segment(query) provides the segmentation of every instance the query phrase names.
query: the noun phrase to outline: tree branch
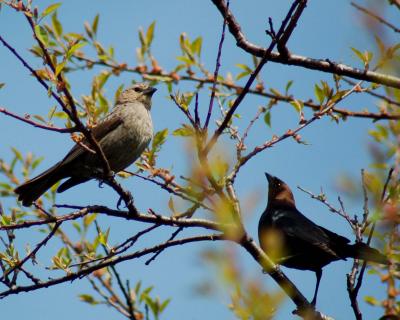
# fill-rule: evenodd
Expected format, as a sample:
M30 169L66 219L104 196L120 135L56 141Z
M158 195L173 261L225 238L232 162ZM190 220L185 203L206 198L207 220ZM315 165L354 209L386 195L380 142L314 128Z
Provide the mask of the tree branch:
M244 90L240 93L227 113L223 121L214 133L205 147L203 152L206 156L229 123L236 110L241 103L260 71L269 60L271 52L281 39L282 38L287 41L285 34L292 34L295 23L300 17L301 13L307 4L307 0L298 0L293 3L284 19L278 32L272 40L270 45L263 54L259 63L256 68L251 74L244 87ZM228 7L227 8L224 0L212 0L213 2L221 12L224 18L226 17L228 24L230 30L232 27L231 21L232 17ZM285 28L292 16L296 18L290 22L289 28Z
M399 33L400 33L400 29L396 27L396 26L379 16L373 12L362 6L355 3L356 2L351 2L351 5L360 11L371 17L379 22L393 30L394 32Z
M230 10L227 8L224 0L213 0L213 2L217 7L223 17L227 16L227 19L229 30L236 40L237 46L249 53L258 57L263 57L267 55L267 57L270 61L287 65L293 65L303 67L309 69L350 77L356 79L385 85L391 87L400 88L400 78L388 75L366 70L351 67L344 64L333 62L328 59L315 59L298 55L290 54L290 57L284 57L280 54L276 52L269 52L269 50L258 46L248 41L241 29L240 25Z
M214 100L215 99L216 87L218 79L219 69L221 65L221 60L222 48L225 37L225 34L227 17L225 15L224 19L223 24L220 41L219 44L217 56L215 69L213 79L211 94L208 111L203 129L209 128L208 127L212 112ZM229 8L229 0L227 0L227 8Z
M68 128L59 128L49 125L44 125L34 121L30 119L31 117L32 116L26 114L24 117L22 117L13 113L2 107L0 107L0 113L2 113L6 115L21 121L29 124L35 127L51 131L53 131L61 133L71 133L76 131L76 127Z
M84 207L65 205L54 205L59 208L68 208L77 209L77 211L72 213L48 219L25 221L19 224L13 224L0 226L0 230L12 230L28 228L34 226L43 225L51 223L57 223L71 220L75 220L91 213L97 213L109 216L122 218L131 221L136 221L179 227L179 226L188 227L200 227L212 230L219 230L230 227L219 223L204 219L181 219L159 215L155 216L141 213L136 216L131 215L129 211L116 210L103 206L90 206Z
M25 286L17 286L5 291L0 292L0 300L10 295L19 294L17 293L34 291L43 288L47 288L62 283L73 281L79 278L81 278L97 270L126 261L138 258L157 251L161 249L195 242L212 241L224 240L223 236L219 234L214 234L210 235L198 236L176 240L171 241L138 251L134 253L117 257L111 260L100 263L81 270L77 272L72 272L63 277L52 279L48 281L37 284Z

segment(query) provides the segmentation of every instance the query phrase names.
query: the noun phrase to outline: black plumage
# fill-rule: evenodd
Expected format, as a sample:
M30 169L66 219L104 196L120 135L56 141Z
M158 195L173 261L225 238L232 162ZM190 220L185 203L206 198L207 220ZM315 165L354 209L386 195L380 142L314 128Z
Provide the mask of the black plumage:
M268 204L260 219L258 229L258 234L261 247L270 258L276 263L290 268L314 271L316 275L317 279L315 291L312 303L315 305L323 267L331 262L348 258L355 258L385 264L389 263L388 259L382 254L378 250L374 249L363 243L350 244L348 239L324 228L314 223L297 210L292 192L288 186L280 179L266 173L269 184L268 200Z

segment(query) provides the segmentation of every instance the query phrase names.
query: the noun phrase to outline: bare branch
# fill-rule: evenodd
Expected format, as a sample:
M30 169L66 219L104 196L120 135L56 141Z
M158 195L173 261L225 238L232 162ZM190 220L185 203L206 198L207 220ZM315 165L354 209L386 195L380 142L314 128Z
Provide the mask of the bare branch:
M380 16L371 11L364 7L360 5L355 3L356 2L351 2L351 5L360 11L371 17L379 22L393 30L394 32L399 33L400 33L400 29L395 26L391 23L384 19Z
M242 166L243 166L256 155L262 151L273 146L273 145L290 137L296 137L299 131L300 131L315 121L319 119L323 116L329 113L335 105L354 92L358 86L358 84L349 90L341 97L337 100L332 102L328 102L326 107L318 112L314 113L313 117L308 120L302 122L299 127L293 130L289 129L285 133L278 137L274 136L271 140L267 141L263 144L256 147L250 152L239 160L230 174L228 178L234 181L237 174Z
M46 245L48 241L52 238L61 224L61 222L57 222L49 234L39 243L36 246L27 256L20 261L14 266L5 272L1 280L2 281L10 274L16 270L21 268L24 264L27 261L36 255L36 254L42 247Z
M6 291L0 292L0 300L10 295L26 292L34 291L43 288L47 288L62 283L73 281L79 278L81 278L97 270L126 261L138 258L157 251L165 247L165 248L196 242L225 240L220 234L209 235L199 236L181 239L163 243L150 248L143 249L134 253L121 256L110 261L106 261L75 272L72 272L63 277L52 279L48 281L33 285L21 286L16 286Z
M359 263L357 262L354 263L351 273L347 277L347 287L352 308L357 320L362 320L362 315L358 305L357 297L362 284L367 265L367 261L364 261L358 276L357 282L355 282L355 278L359 267ZM363 225L367 224L368 214L369 212L367 204L368 199L365 187L364 174L364 170L362 173L363 180L364 200L364 210ZM388 173L381 195L381 204L383 204L385 200L386 191L392 176L394 169L395 168L391 168ZM373 223L366 243L368 246L371 242L376 223Z
M76 127L68 128L58 128L51 125L47 125L41 124L30 119L31 117L32 116L26 114L24 117L19 116L13 113L2 107L0 107L0 112L6 115L11 117L29 124L35 127L51 131L59 132L60 133L71 133L76 131Z
M255 79L261 70L268 61L271 53L274 48L281 39L281 38L285 39L285 34L293 32L292 25L296 22L291 21L290 26L286 29L287 24L292 15L298 19L301 17L297 12L302 12L307 3L307 0L298 0L294 1L281 25L281 26L278 32L268 48L261 57L261 60L258 65L252 73L246 83L242 92L238 96L231 107L228 111L223 121L214 133L205 147L203 151L206 156L229 123L236 110L243 100ZM212 0L213 2L221 12L223 16L227 19L229 28L232 29L231 20L232 16L228 8L227 8L224 0Z
M223 24L220 41L219 43L215 69L213 79L213 83L211 93L210 101L208 111L203 129L209 128L208 127L212 112L214 100L215 99L216 87L218 79L219 69L221 65L221 61L222 47L224 42L225 36L225 31L227 22L227 18L225 15L224 19ZM229 8L229 0L227 0L227 8Z
M328 59L315 59L298 55L292 54L287 58L276 52L268 52L268 49L258 46L248 41L241 29L240 25L235 18L231 11L227 9L224 0L213 0L213 2L217 7L223 17L227 16L227 19L229 30L236 40L238 47L249 53L258 57L264 57L267 53L267 57L270 61L287 65L293 65L303 67L309 69L345 76L360 80L381 84L391 87L400 88L400 78L393 76L351 67L344 64L334 62Z
M85 207L66 205L54 205L59 208L68 208L76 209L77 211L72 213L56 217L52 219L35 220L25 221L21 223L12 225L13 224L0 226L0 230L13 230L27 228L34 226L43 225L51 223L62 222L70 220L75 220L91 213L96 213L122 218L127 220L138 221L149 223L180 227L178 226L189 227L200 227L212 230L219 230L230 226L219 224L219 223L204 219L181 219L158 215L156 216L144 214L133 215L128 211L116 210L103 206L89 206Z

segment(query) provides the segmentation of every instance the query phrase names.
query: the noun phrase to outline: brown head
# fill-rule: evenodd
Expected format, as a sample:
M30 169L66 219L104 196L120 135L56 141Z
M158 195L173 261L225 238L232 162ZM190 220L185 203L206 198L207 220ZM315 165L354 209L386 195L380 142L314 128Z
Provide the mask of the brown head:
M284 182L278 178L271 175L267 173L265 173L269 183L268 200L268 206L275 205L283 205L295 207L295 202L293 194L288 185Z
M128 103L135 101L141 102L145 105L146 109L150 110L151 108L151 98L157 89L153 87L149 86L149 84L145 83L137 83L122 92L121 93L118 98L117 104Z

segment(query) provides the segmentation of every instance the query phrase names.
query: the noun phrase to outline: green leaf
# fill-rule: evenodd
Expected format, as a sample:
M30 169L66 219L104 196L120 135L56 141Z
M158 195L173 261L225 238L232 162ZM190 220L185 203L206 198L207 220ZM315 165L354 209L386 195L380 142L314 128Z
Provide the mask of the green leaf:
M69 48L66 55L66 59L69 59L75 52L76 51L83 47L88 43L84 41L81 41L76 43Z
M188 65L192 65L194 61L190 57L184 56L178 56L175 58L179 61L186 63Z
M164 310L168 305L170 303L171 299L166 299L161 305L159 309L160 309L160 312L164 311Z
M248 72L249 73L253 72L252 71L252 69L248 66L244 64L235 64L235 66L239 68Z
M332 102L336 102L340 100L348 91L346 90L341 90L337 92L332 96L331 101Z
M276 89L272 88L271 89L270 87L270 92L275 95L279 97L283 95Z
M314 91L318 101L319 101L320 104L322 104L325 98L325 96L323 90L318 86L320 85L316 84L315 85Z
M97 33L99 18L99 14L97 14L94 19L92 25L93 34L96 35Z
M269 111L265 112L264 119L264 121L268 127L271 127L271 113L272 112Z
M81 234L82 231L79 223L75 221L73 221L72 224L74 228L75 228L79 235L80 234Z
M173 131L172 135L175 136L181 136L183 137L194 136L194 129L191 127L187 125L183 124L183 126L182 127L177 129Z
M136 295L138 295L140 291L142 283L141 284L141 280L140 282L139 280L135 286L134 291Z
M147 288L141 293L139 300L139 301L143 301L153 289L153 286L151 286Z
M31 168L34 169L43 161L44 157L40 157L36 159L32 162Z
M11 220L10 217L9 217L5 215L1 215L0 220L0 225L5 226L9 225L11 224Z
M357 49L353 47L351 47L351 49L362 62L365 63L365 57L363 53Z
M292 101L290 101L290 103L295 109L298 113L301 113L302 109L303 111L304 103L301 101L296 99Z
M122 91L124 86L123 85L122 83L117 89L114 96L114 104L115 104Z
M158 151L160 147L164 144L168 135L168 129L166 128L162 130L157 132L154 136L152 143L152 149Z
M40 17L40 19L42 19L56 10L61 6L61 3L57 3L53 4L47 7L42 13Z
M245 71L240 73L235 77L236 80L240 80L241 78L245 77L250 74L249 72Z
M291 80L287 82L285 89L285 95L287 95L289 90L291 87L293 83L293 80Z
M16 158L22 162L23 162L23 157L20 151L13 147L11 147L12 150Z
M147 30L146 35L146 46L149 48L154 38L154 31L155 25L155 21L151 23Z
M52 20L53 28L55 31L57 36L60 37L61 37L62 33L63 33L63 29L61 24L57 16L57 12L55 12L52 16Z
M83 220L84 227L87 228L88 228L89 225L96 219L97 215L98 214L89 214L91 215L86 215Z
M389 131L388 127L381 125L377 124L376 127L378 131L379 131L383 138L387 139L389 136Z
M66 61L62 61L61 63L57 64L55 71L55 76L57 77L63 70L66 64Z
M46 46L48 46L48 42L49 38L48 39L48 34L45 28L39 25L36 25L34 29L35 34L39 41Z
M79 294L79 299L84 302L89 304L94 305L98 304L99 302L96 301L91 295L87 294L81 294L80 296Z
M364 299L368 304L376 306L381 304L380 303L375 297L369 296L365 296Z
M39 121L45 123L46 123L46 120L40 115L33 115L33 119L34 118Z
M0 182L0 188L4 189L9 190L9 191L13 189L10 184L6 183L4 183Z
M202 42L202 37L198 37L192 42L191 47L193 52L194 52L199 58L201 54Z
M139 29L139 38L141 45L143 49L143 51L146 51L146 41L143 30L141 29Z
M171 211L173 214L174 216L176 213L176 211L174 203L172 198L171 196L168 202L168 206Z
M375 141L379 143L382 142L383 137L382 136L380 132L373 130L369 130L368 132L370 136L372 136L375 140Z
M372 61L373 57L373 52L368 51L367 50L364 54L366 61L367 65L368 64Z
M108 239L110 230L110 228L108 228L106 232L107 233L104 233L100 232L99 236L99 240L102 245L107 246Z

